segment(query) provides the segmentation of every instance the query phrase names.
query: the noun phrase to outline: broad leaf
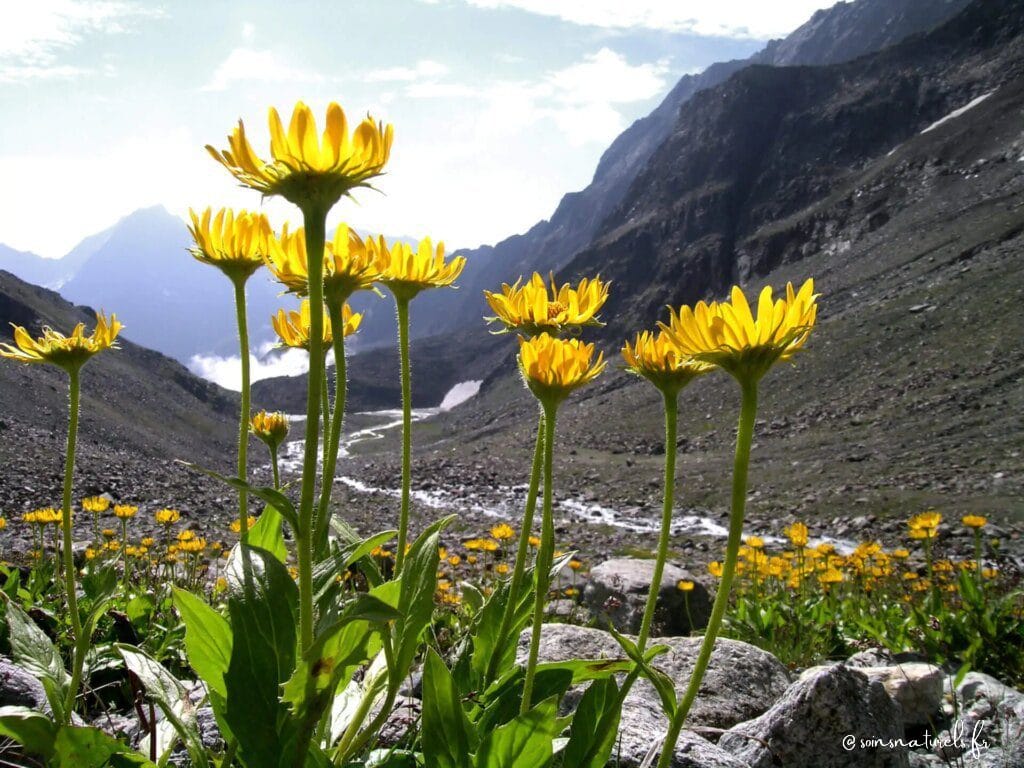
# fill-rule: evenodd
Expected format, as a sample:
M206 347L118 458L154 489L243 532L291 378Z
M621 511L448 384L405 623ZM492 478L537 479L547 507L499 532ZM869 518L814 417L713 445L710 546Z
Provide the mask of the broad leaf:
M56 735L54 760L56 764L62 768L155 768L154 764L124 744L96 728L64 726Z
M552 742L563 726L562 720L556 717L557 698L552 696L534 708L486 734L481 741L473 763L475 768L546 768L552 758L553 752Z
M423 675L423 698L421 742L426 764L438 768L471 768L470 753L476 750L478 740L476 731L467 718L450 672L432 647L427 652Z
M248 545L264 549L272 553L282 564L287 558L287 551L282 530L283 518L274 506L268 504L253 527L248 531Z
M58 726L51 717L30 708L17 706L0 707L0 735L12 739L23 747L25 752L48 758L52 755Z
M232 648L232 637L230 623L208 604L190 592L175 587L173 591L173 601L186 627L185 648L189 663L212 694L218 694L222 700L227 694L224 678L229 666Z
M608 761L616 740L621 711L621 703L619 699L619 690L613 677L593 681L582 697L573 717L569 739L563 755L563 764L575 768L603 768Z
M38 679L43 685L55 717L60 720L63 710L63 700L68 684L68 676L59 653L48 637L21 608L4 595L6 610L9 640L13 661Z

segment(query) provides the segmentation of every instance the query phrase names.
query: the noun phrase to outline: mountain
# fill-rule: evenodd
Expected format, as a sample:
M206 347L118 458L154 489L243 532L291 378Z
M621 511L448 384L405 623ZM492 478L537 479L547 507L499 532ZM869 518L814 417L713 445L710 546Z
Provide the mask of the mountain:
M172 461L178 457L228 471L237 431L237 396L192 375L181 364L161 354L122 339L119 349L102 353L83 368L77 491L83 495L109 491L118 498L192 505L198 500L189 494L206 485ZM67 412L67 375L48 365L25 365L0 358L0 466L0 509L11 511L30 505L52 505L59 501ZM10 323L26 326L35 336L45 324L67 333L80 321L90 330L96 320L92 310L72 305L54 292L27 283L0 270L0 341L11 342Z
M441 291L425 294L416 301L419 318L411 333L420 338L479 323L488 310L481 293L534 271L561 270L576 253L590 242L606 216L612 212L655 150L669 136L681 106L698 93L719 85L738 71L754 64L777 66L823 65L841 62L897 43L909 35L929 30L967 6L969 0L857 0L820 11L783 40L773 41L748 60L715 63L699 74L684 76L651 114L635 122L612 143L600 159L592 181L585 189L565 195L549 220L541 221L524 234L513 236L497 244L458 252L467 258L467 266L459 282L461 289L455 298ZM363 343L369 346L394 342L394 317L386 313L365 323Z

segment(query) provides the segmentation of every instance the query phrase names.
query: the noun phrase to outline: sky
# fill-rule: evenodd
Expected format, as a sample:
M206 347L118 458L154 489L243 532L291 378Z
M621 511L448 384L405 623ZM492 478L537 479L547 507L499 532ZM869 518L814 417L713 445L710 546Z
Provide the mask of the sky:
M204 152L204 145L226 146L226 136L241 117L257 151L267 157L266 109L275 105L286 121L296 100L306 101L322 121L327 103L338 101L354 123L367 112L395 126L395 140L387 174L376 183L379 192L364 190L335 207L330 224L343 220L364 231L445 241L449 249L496 242L549 216L564 193L586 187L603 151L628 124L650 112L679 79L716 61L749 56L771 38L783 36L833 0L401 0L308 1L144 0L0 0L0 179L0 244L59 258L82 239L141 207L159 204L184 217L189 207L261 207L277 225L300 217L288 204L242 188Z

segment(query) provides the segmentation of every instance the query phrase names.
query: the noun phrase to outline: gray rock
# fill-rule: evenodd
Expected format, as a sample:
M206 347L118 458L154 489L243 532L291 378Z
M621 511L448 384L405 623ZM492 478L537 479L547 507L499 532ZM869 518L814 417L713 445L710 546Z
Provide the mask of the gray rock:
M655 564L652 559L621 558L607 561L593 568L584 590L583 600L597 620L599 626L605 626L610 622L620 632L635 633L639 631ZM711 599L706 588L688 572L667 562L661 581L652 629L653 636L686 636L693 630L706 626L711 608ZM681 579L695 582L694 590L685 594L676 587ZM686 610L689 603L689 618Z
M935 755L946 761L962 759L974 768L1001 768L1024 765L1024 693L1005 685L990 675L972 671L966 675L956 689L957 707L956 717L950 727L939 733L933 751ZM951 695L950 680L946 680L946 694Z
M735 726L720 738L719 746L753 768L770 768L779 764L791 768L905 768L909 765L907 749L901 745L888 746L889 742L905 737L899 710L880 683L871 681L860 671L837 665L821 669L793 685L777 703L761 716Z
M884 648L874 647L854 654L845 662L846 666L854 668L879 667L894 665L895 658L890 650Z
M391 712L381 729L379 740L379 746L388 748L398 745L418 722L422 712L422 702L417 698L402 696L398 696Z
M43 687L35 677L17 665L9 658L5 656L0 656L0 706L18 706L27 707L48 714L52 712Z
M636 719L620 726L620 742L612 752L610 766L617 768L638 768L643 765L650 750L654 750L652 766L660 754L661 738L667 727L663 720L646 722ZM749 768L746 765L708 740L690 730L683 730L678 739L671 764L672 768Z
M933 665L917 662L884 666L869 666L857 669L869 679L881 683L886 691L900 708L904 725L917 726L925 726L935 723L942 713L944 674L941 669ZM826 667L814 667L805 671L801 677L802 680L817 674Z
M784 666L771 654L742 642L719 638L690 716L686 725L726 728L754 717L768 709L789 687L789 676ZM667 725L656 690L642 678L633 686L624 702L620 726L619 754L623 768L639 765L655 738L664 733ZM615 639L606 631L565 624L545 624L542 631L539 658L541 662L575 659L622 658L624 654ZM670 650L656 659L655 665L675 681L677 697L684 693L702 638L659 638L657 642L669 646ZM528 653L530 634L529 629L521 635L517 655L518 663L524 663ZM582 691L571 691L566 698L568 706L573 708ZM677 751L677 766L702 765L697 762L680 762L680 747ZM691 749L695 756L704 745L698 741ZM722 767L734 764L722 762Z

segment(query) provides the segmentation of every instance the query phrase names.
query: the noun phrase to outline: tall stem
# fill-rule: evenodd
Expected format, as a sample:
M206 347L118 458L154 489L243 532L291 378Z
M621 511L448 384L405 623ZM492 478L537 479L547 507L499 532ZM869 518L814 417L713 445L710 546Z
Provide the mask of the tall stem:
M239 480L247 483L247 453L250 415L250 366L245 287L246 277L237 277L233 279L240 351L241 373L241 399L237 465L237 475ZM248 491L243 487L239 492L239 513L240 539L242 543L247 543L248 535Z
M347 373L345 351L343 313L343 302L331 300L327 305L332 327L335 358L335 399L333 412L330 421L330 434L327 438L327 448L319 504L314 529L314 550L319 557L325 553L330 525L330 501L332 496L344 416L347 387Z
M409 299L396 297L401 373L402 405L403 412L402 425L402 479L399 527L395 569L396 577L400 572L404 562L406 542L408 534L408 522L410 503L411 479L411 376L409 354Z
M543 409L539 418L530 480L515 563L509 587L509 595L496 639L496 645L489 662L483 682L485 687L496 675L498 666L510 640L508 634L511 628L518 605L518 595L522 584L529 547L544 455L545 419Z
M554 543L554 530L552 512L553 486L553 453L557 404L544 402L544 458L543 462L544 484L542 514L541 541L537 552L535 568L535 578L536 588L530 648L521 705L521 713L527 712L530 708L534 680L539 652L545 605L550 584L550 573L553 559Z
M69 412L62 510L63 558L63 572L74 651L72 677L67 691L63 716L66 725L70 721L81 680L87 643L84 638L77 600L76 573L73 555L72 528L72 497L74 466L79 416L80 385L78 368L69 368Z
M279 456L278 455L279 449L275 447L271 450L272 464L271 463L274 487L275 490L280 490Z
M665 452L663 509L658 549L644 613L637 642L638 649L643 652L649 637L661 584L670 541L674 497L678 403L678 393L667 388L663 391L665 419Z
M326 476L329 448L329 442L328 437L330 433L331 425L331 418L329 394L329 380L326 367L326 356L321 363L321 400L322 422L322 459L321 484ZM314 518L314 530L318 522Z
M671 721L657 767L666 768L671 765L678 737L690 709L696 697L711 656L727 605L742 537L747 486L749 459L757 407L757 381L742 381L742 401L734 463L732 494L732 506L726 552L721 579L701 647L689 683L682 700Z
M317 473L322 379L318 367L323 357L323 259L327 208L311 202L302 208L305 228L308 271L308 288L310 307L310 369L308 377L306 428L298 529L295 533L299 578L300 605L299 610L300 647L303 652L313 643L312 536L315 486Z

